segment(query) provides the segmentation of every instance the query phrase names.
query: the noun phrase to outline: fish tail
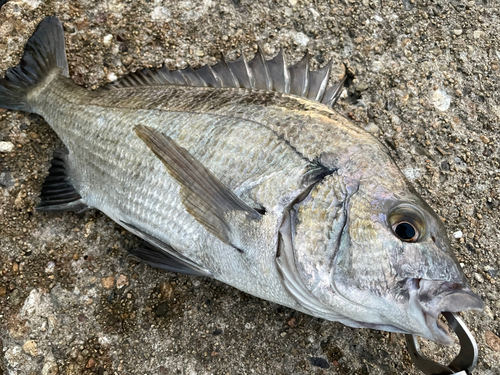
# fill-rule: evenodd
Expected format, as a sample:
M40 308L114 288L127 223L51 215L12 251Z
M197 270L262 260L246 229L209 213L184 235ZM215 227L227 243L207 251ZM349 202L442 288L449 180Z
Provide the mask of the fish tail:
M23 57L18 65L7 70L3 79L0 79L0 108L16 110L20 110L28 112L35 112L30 102L31 92L35 97L37 94L35 89L40 86L48 79L57 75L69 76L68 65L65 52L65 45L63 28L59 20L55 17L48 17L41 21L36 30L29 39L25 47Z

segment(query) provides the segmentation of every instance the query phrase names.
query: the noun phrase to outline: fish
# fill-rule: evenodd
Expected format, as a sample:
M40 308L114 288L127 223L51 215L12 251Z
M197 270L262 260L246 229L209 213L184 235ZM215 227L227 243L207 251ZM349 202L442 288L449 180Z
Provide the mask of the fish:
M312 72L308 53L296 64L289 67L282 50L268 61L260 48L251 61L242 56L234 61L221 60L217 65L171 71L167 67L139 70L94 91L83 89L70 79L63 28L56 16L44 18L26 44L20 64L7 70L0 80L0 107L40 115L49 123L66 147L55 151L48 176L43 184L37 211L48 212L99 210L145 242L129 252L154 267L169 271L214 278L251 295L318 317L350 326L416 335L449 346L453 341L439 314L483 309L482 299L471 290L450 245L445 228L440 218L412 187L380 141L332 109L342 91L346 75L330 84L332 61Z

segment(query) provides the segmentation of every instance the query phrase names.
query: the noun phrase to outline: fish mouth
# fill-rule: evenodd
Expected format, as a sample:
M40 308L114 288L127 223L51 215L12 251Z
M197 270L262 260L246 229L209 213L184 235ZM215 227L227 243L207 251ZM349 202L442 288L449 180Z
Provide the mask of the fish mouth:
M464 284L431 280L415 279L415 283L417 288L417 303L422 314L428 332L423 337L444 345L452 345L454 341L446 325L439 319L439 315L443 312L449 312L453 313L474 310L479 311L483 309L484 305L482 299Z

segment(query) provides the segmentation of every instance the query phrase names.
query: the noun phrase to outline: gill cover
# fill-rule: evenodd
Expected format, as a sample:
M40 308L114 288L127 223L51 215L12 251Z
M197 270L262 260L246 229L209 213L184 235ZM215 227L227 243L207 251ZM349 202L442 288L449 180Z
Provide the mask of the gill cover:
M349 198L357 189L357 183L350 181L346 183L342 177L335 174L324 177L323 181L314 186L307 196L294 202L284 214L284 218L279 230L279 241L276 262L286 288L300 306L300 310L317 317L340 322L353 327L362 327L363 325L343 314L336 305L334 310L331 306L341 302L333 292L330 286L330 275L333 260L338 249L337 244L344 238L343 234L348 220L348 212ZM325 291L331 299L325 298Z

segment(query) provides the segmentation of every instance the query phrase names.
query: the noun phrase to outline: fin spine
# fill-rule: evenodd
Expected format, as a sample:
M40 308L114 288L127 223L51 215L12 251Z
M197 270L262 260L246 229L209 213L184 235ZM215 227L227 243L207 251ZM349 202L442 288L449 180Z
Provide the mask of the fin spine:
M243 54L237 59L232 61L227 61L223 58L216 64L212 66L208 65L195 69L190 66L186 69L169 71L165 66L158 69L151 69L137 70L102 88L109 90L138 86L176 85L182 86L225 88L240 88L273 91L295 95L331 106L336 103L342 90L346 76L345 70L342 78L327 89L334 61L331 60L323 67L315 71L310 71L310 58L307 51L300 61L288 67L282 48L273 59L266 60L260 47L252 60L247 61Z

